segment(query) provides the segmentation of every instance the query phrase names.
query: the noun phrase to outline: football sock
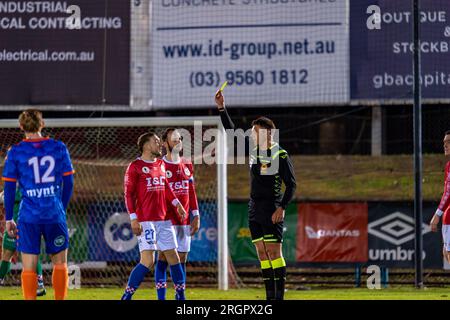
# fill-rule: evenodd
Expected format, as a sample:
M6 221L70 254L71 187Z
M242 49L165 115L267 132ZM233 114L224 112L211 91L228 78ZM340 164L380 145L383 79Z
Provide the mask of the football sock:
M38 285L43 286L43 276L42 265L40 261L38 259L36 270L37 275Z
M68 286L68 268L66 263L61 263L63 264L55 264L53 267L52 279L52 283L54 291L54 296L55 300L62 300L66 299Z
M36 300L37 288L37 280L36 282L37 275L35 271L25 270L23 270L21 274L21 280L23 296L25 300Z
M144 279L145 275L149 272L149 269L145 266L140 263L136 265L136 266L132 271L129 278L125 291L121 299L122 300L131 300L132 297L135 292L138 288L141 283Z
M274 275L274 271L270 262L270 260L262 260L260 261L261 265L261 268L263 280L265 285L266 293L266 299L269 300L274 300L275 298L275 288Z
M0 279L4 279L9 272L11 267L11 262L2 260L0 264Z
M167 272L166 274L168 263L165 261L158 260L155 267L155 281L158 299L159 300L164 300L166 299L167 279Z
M273 272L275 276L275 285L276 297L275 295L276 300L283 300L284 298L285 285L286 275L286 265L285 261L283 257L278 258L272 261Z
M180 263L184 274L185 280L186 282L186 263Z
M174 283L174 287L176 292L176 300L185 300L185 278L183 270L183 269L180 262L178 264L170 266L170 270L172 279Z

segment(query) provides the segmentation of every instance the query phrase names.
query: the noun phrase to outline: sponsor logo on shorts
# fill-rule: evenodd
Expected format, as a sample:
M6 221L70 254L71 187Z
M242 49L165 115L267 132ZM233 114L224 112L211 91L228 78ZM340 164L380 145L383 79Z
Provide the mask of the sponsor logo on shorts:
M65 241L65 236L61 235L59 236L58 237L54 239L54 245L58 247L60 247L64 245Z

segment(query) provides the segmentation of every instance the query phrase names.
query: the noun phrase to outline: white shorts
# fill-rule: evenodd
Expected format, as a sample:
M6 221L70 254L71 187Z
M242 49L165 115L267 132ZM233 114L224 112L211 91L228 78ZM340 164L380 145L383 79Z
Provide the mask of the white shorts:
M443 223L442 227L443 245L443 246L446 251L450 251L450 225L444 225Z
M191 241L190 231L191 231L190 225L176 225L174 226L173 226L175 230L178 247L177 251L180 252L186 252L186 253L190 251Z
M138 236L138 240L139 248L140 252L147 250L152 250L154 251L159 250L164 251L168 250L177 249L177 242L176 238L175 231L170 220L165 221L152 221L140 222L143 230L140 236Z

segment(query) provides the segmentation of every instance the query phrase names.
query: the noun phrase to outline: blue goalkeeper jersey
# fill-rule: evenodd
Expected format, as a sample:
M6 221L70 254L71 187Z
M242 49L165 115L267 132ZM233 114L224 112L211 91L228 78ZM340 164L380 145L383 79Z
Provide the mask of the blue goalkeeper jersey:
M42 224L59 223L66 221L65 212L61 199L63 176L74 174L74 171L67 148L62 142L48 138L41 138L39 139L26 139L19 143L11 147L7 154L3 171L3 181L18 181L20 191L22 195L22 200L20 204L18 222Z

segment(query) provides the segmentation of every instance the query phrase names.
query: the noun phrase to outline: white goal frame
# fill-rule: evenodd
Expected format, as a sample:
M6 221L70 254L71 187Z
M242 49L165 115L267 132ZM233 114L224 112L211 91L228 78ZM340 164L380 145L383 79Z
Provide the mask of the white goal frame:
M218 255L217 259L218 275L218 286L220 290L228 290L228 222L227 199L227 141L226 134L221 122L220 117L210 116L202 116L198 117L151 117L107 118L63 118L45 119L45 126L50 128L89 127L142 127L163 126L172 127L193 126L200 123L204 126L214 126L218 128L217 151L217 199L218 215L217 219L218 227ZM7 120L0 120L0 128L18 128L18 121L15 119Z

